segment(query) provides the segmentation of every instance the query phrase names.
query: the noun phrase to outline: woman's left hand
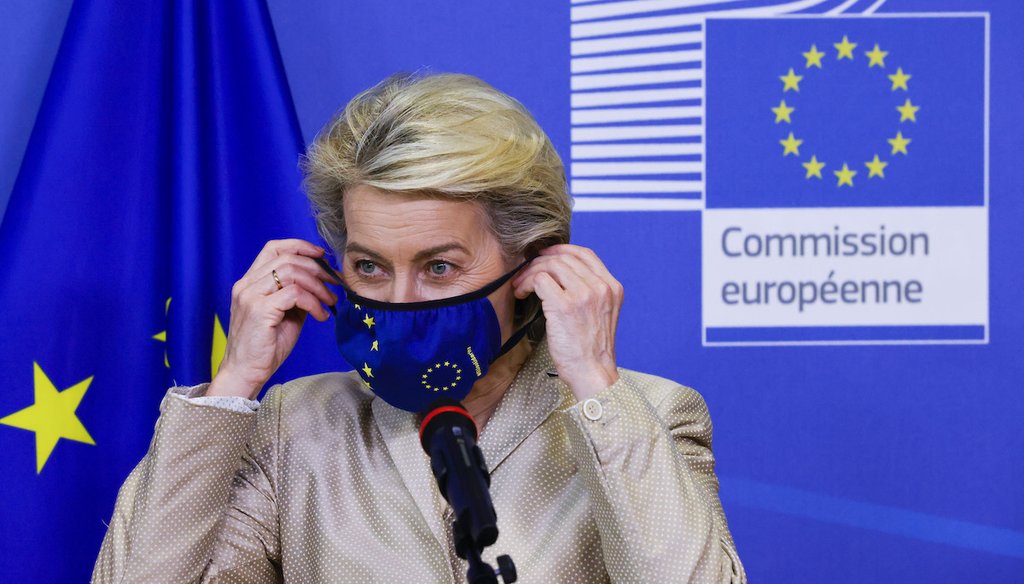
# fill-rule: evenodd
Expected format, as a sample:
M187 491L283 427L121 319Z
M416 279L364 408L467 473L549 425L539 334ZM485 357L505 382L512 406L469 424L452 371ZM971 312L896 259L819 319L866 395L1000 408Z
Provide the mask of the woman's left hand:
M516 297L522 299L535 292L541 300L546 322L546 332L550 353L562 380L566 382L577 398L582 401L607 388L618 380L615 353L615 339L618 317L623 301L623 287L609 272L597 255L591 249L569 244L561 244L544 249L512 282Z

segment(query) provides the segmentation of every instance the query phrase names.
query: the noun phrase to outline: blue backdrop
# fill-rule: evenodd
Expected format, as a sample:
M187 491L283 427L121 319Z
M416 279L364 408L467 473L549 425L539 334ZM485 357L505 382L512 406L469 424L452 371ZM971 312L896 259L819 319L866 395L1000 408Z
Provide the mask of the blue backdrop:
M937 582L1024 581L1024 435L1024 383L1024 262L1020 262L1024 136L1023 3L991 0L834 0L699 2L579 2L539 0L471 3L394 0L386 4L268 1L304 141L352 96L395 70L428 69L476 74L525 103L549 134L563 157L579 201L573 223L573 242L594 248L627 289L618 343L620 365L661 375L697 388L707 399L715 425L715 446L724 505L740 553L754 582ZM889 52L878 99L902 98L884 105L892 121L864 127L877 133L891 204L964 205L962 215L984 219L962 229L985 269L950 306L983 314L985 319L946 320L927 304L892 313L873 307L811 322L781 313L721 325L799 328L861 324L907 329L910 325L979 325L983 339L910 344L899 338L822 344L708 343L703 335L711 319L708 244L713 200L704 198L704 170L733 169L729 208L837 207L833 199L809 199L802 185L830 186L827 196L886 196L865 164L876 151L858 153L851 188L836 183L840 146L824 145L822 182L805 174L811 140L826 140L830 133L807 125L830 85L811 85L840 65L835 26L818 36L799 19L776 34L754 29L736 40L735 53L702 36L737 23L702 23L708 12L757 20L767 15L801 13L812 26L828 26L838 14L911 14L934 17L968 11L980 26L948 24L937 33L886 26L897 19L873 20L872 31L848 27L860 75L874 74L865 55L876 41ZM5 202L24 154L70 4L14 2L0 8L0 74L14 83L0 97L0 204ZM715 126L747 103L729 91L717 102L714 62L737 69L727 80L763 105L751 115L749 141L763 140L776 150L734 138L737 159L730 161L729 146L713 151ZM25 431L0 425L4 457L33 461L36 445ZM31 403L31 385L0 387L1 418ZM752 176L776 176L787 192L746 204ZM936 184L922 160L927 148L938 149L942 167L963 164L964 171ZM928 125L958 106L971 113L955 119L964 142L948 145L949 134ZM937 252L925 275L955 279L964 265ZM95 522L108 517L115 492L106 487L96 492ZM791 131L806 140L798 158L775 145ZM38 557L3 559L7 571L23 560L61 562L60 553L40 548ZM802 54L813 40L826 55L820 68L806 64ZM94 557L102 527L84 532L78 544ZM899 120L904 93L920 107L917 121ZM789 126L772 113L780 98L797 107ZM89 445L59 442L52 457L74 457ZM910 73L909 92L889 85L897 64ZM899 131L913 139L905 156L885 142ZM788 66L801 76L800 91L782 89ZM963 91L929 86L946 73ZM763 113L771 137L762 139L755 112ZM764 82L735 77L768 68ZM78 411L86 428L103 415ZM840 131L856 133L861 127L840 119ZM141 455L150 436L131 437ZM59 572L85 576L90 565ZM159 398L166 387L138 388ZM769 61L784 52L782 71ZM982 197L974 189L980 174L985 183ZM956 220L935 226L958 232ZM882 207L860 200L839 205ZM983 113L972 110L981 93ZM60 390L81 379L57 382ZM5 540L12 528L4 517Z

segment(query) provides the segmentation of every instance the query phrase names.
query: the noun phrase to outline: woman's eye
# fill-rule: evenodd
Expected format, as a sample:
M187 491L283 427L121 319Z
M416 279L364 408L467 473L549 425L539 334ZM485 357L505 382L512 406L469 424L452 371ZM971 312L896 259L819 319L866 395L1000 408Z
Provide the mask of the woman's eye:
M355 263L356 268L361 274L368 275L373 275L377 269L377 265L371 261L367 260L357 260Z
M434 262L429 265L429 269L432 275L439 276L443 276L447 274L451 269L451 265L446 262L442 262Z

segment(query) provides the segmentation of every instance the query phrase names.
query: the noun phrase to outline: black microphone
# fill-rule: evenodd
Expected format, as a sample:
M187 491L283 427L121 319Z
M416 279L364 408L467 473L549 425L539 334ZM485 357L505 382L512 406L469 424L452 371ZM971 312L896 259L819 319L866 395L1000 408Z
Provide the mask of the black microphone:
M516 571L511 559L506 555L498 558L499 570L495 572L481 559L480 554L484 548L495 543L498 537L497 520L489 490L490 476L482 453L477 444L478 430L472 417L458 401L448 398L439 398L425 411L420 427L421 446L431 459L431 467L441 493L451 506L455 514L453 525L454 543L458 556L469 561L467 576L469 582L496 583L498 574L508 584L516 581Z

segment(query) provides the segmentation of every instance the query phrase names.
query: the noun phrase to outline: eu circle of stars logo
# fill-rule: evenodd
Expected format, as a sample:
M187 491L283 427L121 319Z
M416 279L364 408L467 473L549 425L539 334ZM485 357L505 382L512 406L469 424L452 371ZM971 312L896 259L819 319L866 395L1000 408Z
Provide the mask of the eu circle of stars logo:
M883 180L889 163L899 156L908 156L908 145L913 141L900 128L892 138L878 137L878 150L870 161L833 161L819 160L813 144L807 144L791 130L779 142L784 158L792 155L799 161L804 170L805 180L823 180L829 171L836 177L836 188L853 188L861 166L866 167L866 180ZM865 62L869 71L876 68L884 73L887 69L886 60L889 54L876 43L871 50L857 52L858 44L844 34L841 41L833 43L835 59L830 58L829 52L819 50L817 44L812 44L808 51L802 53L804 63L800 75L793 66L783 75L779 76L782 86L782 98L777 106L771 108L776 125L792 125L793 117L797 116L801 83L813 83L814 68L820 70L826 67L846 67L857 66ZM916 123L916 116L920 106L913 104L909 96L909 80L913 77L904 71L902 67L897 67L894 73L885 75L888 79L890 93L904 98L903 104L894 106L901 126L907 123ZM889 147L884 147L883 138ZM881 77L878 82L885 83Z
M427 371L422 375L421 384L428 390L435 392L453 390L461 379L462 370L460 366L449 361L436 362L433 367L428 367Z

